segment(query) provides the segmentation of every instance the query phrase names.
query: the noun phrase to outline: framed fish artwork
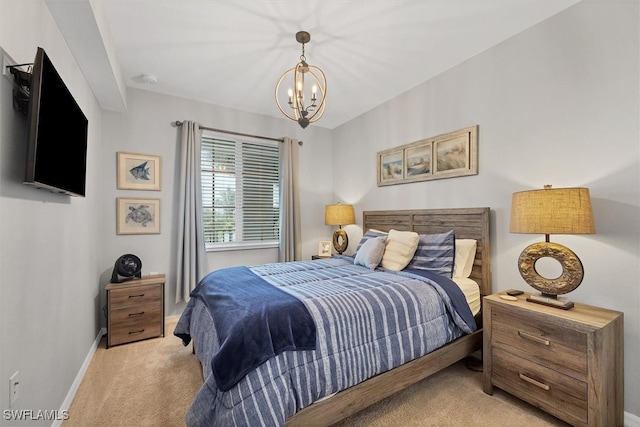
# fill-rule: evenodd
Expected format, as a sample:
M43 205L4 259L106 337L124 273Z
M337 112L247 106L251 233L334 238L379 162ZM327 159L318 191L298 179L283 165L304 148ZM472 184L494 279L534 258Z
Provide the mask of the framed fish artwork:
M142 198L116 198L116 234L120 235L127 234L160 234L160 199Z
M161 190L161 157L153 155L125 152L117 152L117 189L144 190Z

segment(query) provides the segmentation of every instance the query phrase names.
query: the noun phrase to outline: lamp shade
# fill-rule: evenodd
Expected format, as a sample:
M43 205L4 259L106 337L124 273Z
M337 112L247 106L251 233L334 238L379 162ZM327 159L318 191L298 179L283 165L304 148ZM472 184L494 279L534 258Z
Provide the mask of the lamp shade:
M590 197L588 188L552 188L546 184L544 189L525 191L513 193L512 198L510 226L510 232L514 233L535 234L595 234L595 227Z
M355 223L355 218L354 209L352 205L344 205L339 203L334 205L327 205L325 208L325 225L337 225L341 226Z

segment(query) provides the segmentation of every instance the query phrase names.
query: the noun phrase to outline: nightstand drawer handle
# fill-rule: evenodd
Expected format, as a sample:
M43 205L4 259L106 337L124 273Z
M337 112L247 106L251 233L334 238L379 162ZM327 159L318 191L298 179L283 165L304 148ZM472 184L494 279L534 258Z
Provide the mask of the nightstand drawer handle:
M534 335L529 334L521 331L518 331L519 336L525 339L526 339L548 346L550 345L550 341L539 337Z
M128 299L129 298L139 298L144 297L144 294L139 294L137 295L129 295Z
M545 384L535 380L525 375L520 373L519 375L520 379L521 379L547 391L549 391L550 387L549 386Z
M143 311L144 312L135 313L131 313L127 316L131 317L140 316L144 315L145 312Z
M145 331L143 328L142 330L132 331L129 332L129 335L139 334L144 332Z

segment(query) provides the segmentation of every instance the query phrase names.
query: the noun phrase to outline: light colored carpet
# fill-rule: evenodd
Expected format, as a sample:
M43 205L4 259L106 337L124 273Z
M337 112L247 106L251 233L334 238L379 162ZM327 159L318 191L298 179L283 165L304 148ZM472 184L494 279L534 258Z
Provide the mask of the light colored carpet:
M185 426L184 415L190 403L202 384L201 369L190 348L185 346L172 334L178 317L168 317L166 323L166 337L147 340L105 349L105 337L96 352L69 410L69 419L63 422L62 427L138 426L142 427ZM339 427L354 426L515 426L537 427L568 425L497 389L492 397L482 392L482 374L468 369L460 362L430 377L339 423Z
M69 419L62 423L62 427L141 426L185 426L184 415L190 403L202 384L202 376L199 363L191 351L191 347L184 347L180 339L172 335L178 317L167 317L165 324L165 337L151 339L112 347L106 350L106 335L102 340L91 362L80 386L69 409Z

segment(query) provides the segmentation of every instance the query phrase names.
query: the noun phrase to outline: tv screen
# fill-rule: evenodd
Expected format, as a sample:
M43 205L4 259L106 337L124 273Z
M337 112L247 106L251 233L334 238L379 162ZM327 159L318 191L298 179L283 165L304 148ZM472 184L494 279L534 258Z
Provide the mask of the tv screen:
M85 196L86 184L86 162L88 121L43 49L38 48L32 69L29 105L27 117L27 138L28 144L25 177L25 184L73 196Z

